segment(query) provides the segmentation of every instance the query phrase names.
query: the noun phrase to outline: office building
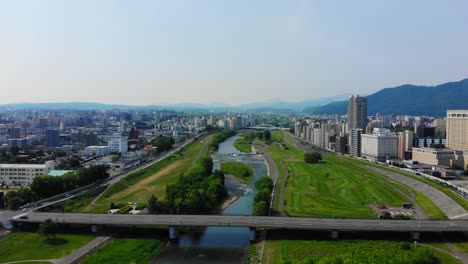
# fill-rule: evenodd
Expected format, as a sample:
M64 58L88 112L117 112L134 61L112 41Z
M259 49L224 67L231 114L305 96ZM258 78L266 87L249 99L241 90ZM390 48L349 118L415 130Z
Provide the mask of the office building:
M447 132L446 137L446 146L451 149L455 150L464 151L468 150L468 110L448 110L447 113L446 128Z
M412 159L420 162L421 163L438 166L451 166L452 162L455 158L455 151L448 149L426 148L413 148L412 155Z
M46 161L45 164L0 164L0 182L9 186L26 186L30 185L33 181L35 177L45 175L49 173L55 166L54 161Z
M350 96L349 100L348 111L348 132L352 131L354 129L360 129L364 132L367 124L367 98L363 97L361 97L358 95L352 95L354 96Z
M51 129L46 131L46 147L51 148L60 146L60 137L59 130L53 130Z
M397 158L399 153L398 152L398 148L399 138L397 135L391 134L389 129L379 128L374 128L373 133L371 134L361 134L361 156L364 156L368 159L374 161L385 161L386 159Z

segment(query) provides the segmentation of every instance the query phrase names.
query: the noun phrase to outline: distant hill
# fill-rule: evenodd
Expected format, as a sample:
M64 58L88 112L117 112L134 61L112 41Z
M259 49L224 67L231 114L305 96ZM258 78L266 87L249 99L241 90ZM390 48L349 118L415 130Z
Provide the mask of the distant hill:
M451 82L435 86L417 86L408 84L392 88L386 88L368 96L368 114L371 115L378 113L385 115L400 115L404 114L417 115L426 115L438 117L446 116L447 109L468 109L468 79L457 82ZM312 114L347 114L348 101L339 101L320 106L312 107L305 109L304 112Z

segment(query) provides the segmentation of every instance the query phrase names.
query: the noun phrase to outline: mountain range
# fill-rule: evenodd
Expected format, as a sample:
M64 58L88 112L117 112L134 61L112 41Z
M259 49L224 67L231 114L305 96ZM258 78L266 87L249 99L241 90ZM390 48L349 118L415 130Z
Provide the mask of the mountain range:
M35 109L62 110L108 110L112 109L133 110L166 110L203 112L212 111L218 112L223 111L252 111L265 112L288 113L300 112L305 108L312 106L317 106L326 104L334 101L346 99L349 95L343 95L339 96L293 102L284 101L277 99L267 101L237 105L230 105L222 103L203 104L191 103L163 104L156 104L140 106L117 104L108 104L89 102L65 102L43 103L22 103L6 104L0 105L0 110L12 110Z
M367 96L368 104L368 115L374 115L377 113L384 115L402 115L406 114L415 115L425 115L439 117L445 117L447 110L468 109L468 78L460 81L446 83L435 86L418 86L407 84L392 88L386 88ZM348 101L338 101L321 106L309 107L303 111L310 114L338 114L342 115L347 113Z

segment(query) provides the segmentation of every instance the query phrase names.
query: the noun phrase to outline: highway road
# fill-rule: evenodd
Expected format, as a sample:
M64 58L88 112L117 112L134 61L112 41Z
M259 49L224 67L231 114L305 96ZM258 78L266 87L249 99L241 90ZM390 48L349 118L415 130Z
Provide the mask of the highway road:
M30 212L25 216L13 218L13 222L34 223L40 223L49 218L59 223L72 224L129 226L196 226L249 227L283 229L324 230L355 231L383 231L406 232L468 232L468 221L428 221L406 220L392 220L346 219L306 218L242 216L210 215L121 215L99 214L76 214L44 213Z

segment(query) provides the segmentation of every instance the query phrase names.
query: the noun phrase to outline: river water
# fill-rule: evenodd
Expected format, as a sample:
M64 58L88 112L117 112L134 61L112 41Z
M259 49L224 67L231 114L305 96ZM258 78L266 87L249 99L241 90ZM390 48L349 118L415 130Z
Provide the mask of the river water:
M200 264L223 263L241 263L244 248L249 245L249 229L245 227L210 227L198 232L192 232L180 235L178 244L172 245L155 263L171 264L190 263ZM211 156L215 164L214 168L219 168L222 161L235 161L242 162L253 168L254 172L254 180L246 186L241 184L235 177L226 177L225 182L226 187L230 194L236 194L241 196L221 213L227 215L252 215L252 203L256 193L254 182L261 177L267 175L267 170L266 165L262 157L255 155L245 155L238 151L233 144L239 136L235 136L228 139L219 145L219 150Z

